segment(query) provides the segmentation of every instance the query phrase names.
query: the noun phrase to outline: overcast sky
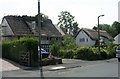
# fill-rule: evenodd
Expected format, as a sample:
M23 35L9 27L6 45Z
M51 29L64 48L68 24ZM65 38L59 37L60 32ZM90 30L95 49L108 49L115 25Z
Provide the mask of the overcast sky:
M103 24L111 24L115 21L118 21L118 4L119 0L40 0L41 8L41 12L49 16L50 20L51 18L54 24L57 24L58 20L58 15L59 15L61 11L69 11L74 17L75 15L75 21L77 21L79 25L80 28L91 28L97 25L97 17L102 14L106 15L104 17L100 17L100 23ZM3 16L10 15L25 15L32 16L36 15L38 11L37 8L38 0L0 0L0 21L1 21Z

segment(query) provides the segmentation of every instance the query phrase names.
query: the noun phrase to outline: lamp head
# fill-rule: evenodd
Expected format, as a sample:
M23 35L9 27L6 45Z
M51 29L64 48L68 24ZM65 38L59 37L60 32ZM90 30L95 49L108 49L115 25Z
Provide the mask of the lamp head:
M99 16L103 16L105 15L101 15Z
M99 15L98 18L101 17L105 16L103 15Z

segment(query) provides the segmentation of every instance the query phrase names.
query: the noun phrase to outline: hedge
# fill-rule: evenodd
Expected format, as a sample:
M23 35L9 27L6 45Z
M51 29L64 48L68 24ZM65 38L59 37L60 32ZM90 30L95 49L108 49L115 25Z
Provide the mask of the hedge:
M70 59L73 59L74 57L74 55L75 51L71 49L72 50L68 49L70 50L60 50L59 54L58 52L58 57Z
M93 60L95 58L93 58L95 54L93 52L92 48L88 47L81 47L76 50L75 58L79 59L88 60Z
M5 58L12 60L16 62L20 63L20 57L22 52L26 52L24 53L28 52L30 55L30 66L37 66L38 56L38 43L37 39L31 38L22 38L19 40L7 41L3 41L2 46L2 57Z
M98 48L83 46L79 47L75 49L73 49L63 50L63 49L58 52L60 53L57 53L57 56L63 58L75 59L90 60L99 60L111 58L115 57L115 48L110 48L112 47L108 48L109 47L105 48L99 48L101 49L99 53Z

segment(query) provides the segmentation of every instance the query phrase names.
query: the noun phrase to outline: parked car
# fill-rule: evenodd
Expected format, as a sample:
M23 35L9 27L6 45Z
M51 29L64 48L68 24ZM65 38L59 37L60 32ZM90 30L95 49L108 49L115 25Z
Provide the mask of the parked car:
M45 49L41 48L41 57L43 58L47 58L49 55L49 51L48 53ZM40 52L38 54L40 58ZM39 49L37 50L40 51Z
M120 60L120 47L119 45L116 49L116 56L118 59L119 62Z

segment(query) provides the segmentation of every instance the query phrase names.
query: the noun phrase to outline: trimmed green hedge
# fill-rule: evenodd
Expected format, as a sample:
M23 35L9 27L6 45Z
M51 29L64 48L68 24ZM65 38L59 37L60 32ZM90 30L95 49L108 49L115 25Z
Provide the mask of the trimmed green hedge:
M57 53L57 56L63 58L75 59L90 60L99 60L111 58L115 57L115 49L114 45L113 47L109 45L107 46L109 47L103 48L99 48L101 49L99 54L98 48L89 47L85 46L84 48L84 46L76 48L77 49L73 49L63 50L63 49L58 52L60 53Z
M79 47L81 48L77 48L75 55L76 60L77 59L90 60L94 60L95 59L95 55L91 47Z
M20 57L22 52L28 52L30 56L30 60L31 58L30 62L30 66L34 66L37 65L38 57L38 43L37 39L31 38L21 38L20 40L6 41L5 40L2 44L2 57L5 58L12 60L19 63L20 61Z
M69 50L71 49L67 50L60 50L60 51L57 56L63 58L71 59L75 57L74 56L75 51L73 50Z

